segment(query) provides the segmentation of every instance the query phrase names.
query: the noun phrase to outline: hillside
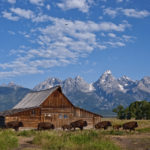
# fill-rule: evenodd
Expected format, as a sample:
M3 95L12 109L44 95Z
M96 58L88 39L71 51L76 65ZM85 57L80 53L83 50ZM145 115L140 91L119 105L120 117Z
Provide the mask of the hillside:
M0 86L0 111L6 110L10 109L20 101L27 93L31 91L30 89L24 88L19 86L13 85L9 85L11 84L7 85Z

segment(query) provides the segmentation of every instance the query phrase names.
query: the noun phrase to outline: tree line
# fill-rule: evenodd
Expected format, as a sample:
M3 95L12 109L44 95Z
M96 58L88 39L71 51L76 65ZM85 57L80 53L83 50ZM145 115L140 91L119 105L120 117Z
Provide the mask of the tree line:
M136 120L145 119L147 120L150 119L150 102L144 100L142 101L136 101L132 103L127 107L125 108L121 105L120 105L117 107L113 109L113 112L117 113L117 118L120 119L128 119L135 118Z

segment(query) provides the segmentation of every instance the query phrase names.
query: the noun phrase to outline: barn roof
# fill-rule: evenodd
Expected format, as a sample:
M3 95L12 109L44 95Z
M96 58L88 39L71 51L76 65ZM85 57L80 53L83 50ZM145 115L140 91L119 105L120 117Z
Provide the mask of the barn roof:
M15 114L26 110L29 110L29 108L25 108L27 109L12 109L1 112L0 111L0 116L7 116Z
M57 86L46 90L38 91L34 91L27 94L18 104L13 107L13 109L20 109L31 108L40 106L50 94L52 94L55 90L59 89L61 90L60 86Z

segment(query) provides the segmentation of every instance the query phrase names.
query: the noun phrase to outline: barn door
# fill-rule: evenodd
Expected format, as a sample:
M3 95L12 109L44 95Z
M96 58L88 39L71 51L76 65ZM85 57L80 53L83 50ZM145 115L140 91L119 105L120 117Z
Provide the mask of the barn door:
M5 126L5 117L4 116L0 116L0 128L6 127Z

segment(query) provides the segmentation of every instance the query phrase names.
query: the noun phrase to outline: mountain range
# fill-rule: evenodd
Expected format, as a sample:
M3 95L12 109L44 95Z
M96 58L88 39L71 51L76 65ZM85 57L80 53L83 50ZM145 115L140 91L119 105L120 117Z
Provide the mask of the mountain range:
M32 90L38 90L36 91L47 89L57 85L61 86L64 93L70 100L74 105L81 107L94 112L99 113L106 116L107 115L112 115L112 109L117 106L121 104L125 107L129 105L132 102L136 101L145 100L150 101L150 77L145 77L140 80L135 81L126 76L116 79L112 74L110 70L108 70L102 74L98 80L90 84L85 81L82 77L78 76L74 78L68 78L65 80L61 80L57 78L49 78L35 86ZM11 85L6 85L0 86L0 111L1 110L8 108L7 102L5 107L3 104L7 101L10 101L9 106L9 107L12 106L18 102L21 98L22 97L31 90L21 87L9 84ZM5 101L4 100L4 96L1 96L3 94L2 88L7 88L7 89L3 91L7 91L9 88L14 90L13 95L13 100L11 95L10 100L8 94L7 97Z
M20 101L27 93L31 91L30 89L19 86L11 82L12 83L6 84L4 84L0 86L0 111L2 111L10 109Z

